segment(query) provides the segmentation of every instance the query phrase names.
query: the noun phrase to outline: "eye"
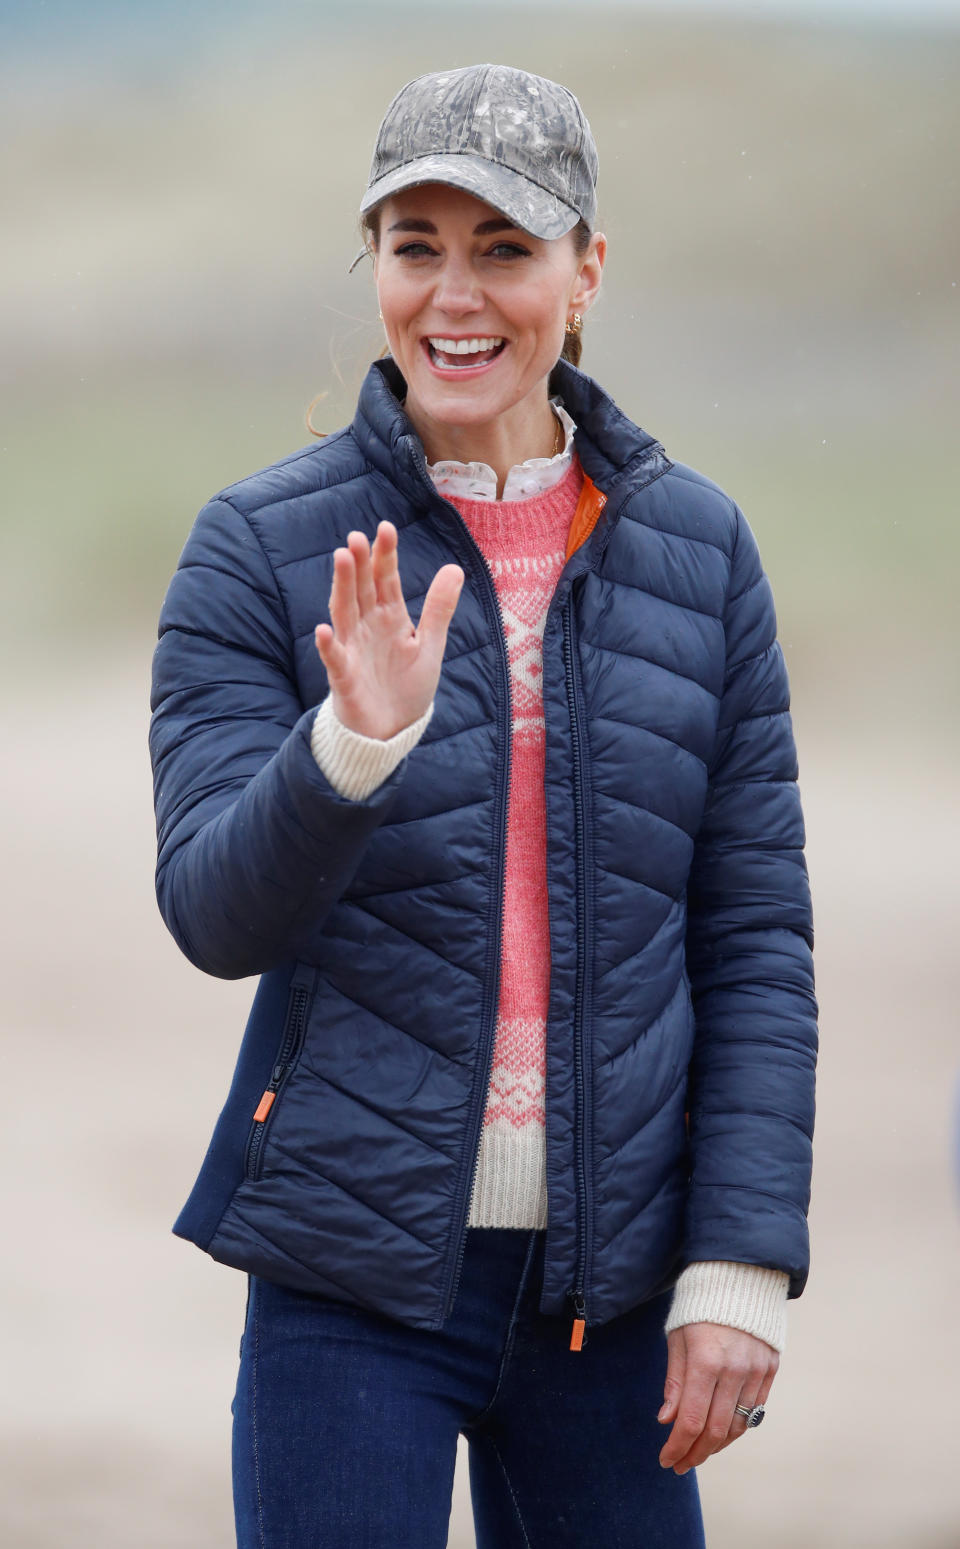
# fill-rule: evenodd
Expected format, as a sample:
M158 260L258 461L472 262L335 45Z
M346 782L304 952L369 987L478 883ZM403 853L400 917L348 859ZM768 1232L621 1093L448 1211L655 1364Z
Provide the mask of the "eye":
M495 244L489 251L489 255L501 260L511 260L521 258L527 258L531 256L530 250L516 243L506 241L502 241Z
M398 246L395 250L395 256L418 258L424 256L433 256L433 251L424 241L411 241Z

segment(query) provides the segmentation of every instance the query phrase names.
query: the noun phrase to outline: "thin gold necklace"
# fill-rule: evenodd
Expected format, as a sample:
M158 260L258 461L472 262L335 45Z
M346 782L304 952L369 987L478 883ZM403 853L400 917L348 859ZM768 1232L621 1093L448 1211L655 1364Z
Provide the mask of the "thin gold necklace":
M559 416L555 416L556 422L556 433L551 458L556 457L559 453L561 449L562 433L562 425Z

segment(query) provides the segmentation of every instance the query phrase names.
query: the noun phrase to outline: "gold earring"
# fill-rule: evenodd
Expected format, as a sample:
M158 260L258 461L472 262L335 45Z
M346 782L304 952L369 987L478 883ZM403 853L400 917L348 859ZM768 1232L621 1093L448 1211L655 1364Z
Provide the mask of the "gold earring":
M575 336L580 334L582 330L582 316L578 312L574 312L572 319L567 321L565 328L565 333L570 336Z

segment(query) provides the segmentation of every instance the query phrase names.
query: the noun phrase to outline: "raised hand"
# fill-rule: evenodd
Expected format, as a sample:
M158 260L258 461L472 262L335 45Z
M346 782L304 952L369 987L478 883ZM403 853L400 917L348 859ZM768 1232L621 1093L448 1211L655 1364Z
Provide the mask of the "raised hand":
M449 627L465 577L460 565L446 564L436 572L425 598L418 627L413 627L403 596L397 561L397 531L390 521L380 521L372 548L363 532L348 533L347 546L336 549L329 607L332 624L318 624L315 633L316 648L327 671L335 715L345 727L369 737L388 739L424 714L436 692Z

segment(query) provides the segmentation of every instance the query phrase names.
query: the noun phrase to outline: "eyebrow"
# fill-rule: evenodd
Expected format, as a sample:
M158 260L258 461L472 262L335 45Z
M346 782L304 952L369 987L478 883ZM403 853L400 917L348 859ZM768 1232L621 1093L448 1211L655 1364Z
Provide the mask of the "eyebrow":
M436 235L437 227L429 220L409 217L399 220L388 228L389 232L411 232ZM474 229L474 235L481 236L504 230L513 230L518 229L509 219L498 217L481 222Z

